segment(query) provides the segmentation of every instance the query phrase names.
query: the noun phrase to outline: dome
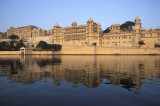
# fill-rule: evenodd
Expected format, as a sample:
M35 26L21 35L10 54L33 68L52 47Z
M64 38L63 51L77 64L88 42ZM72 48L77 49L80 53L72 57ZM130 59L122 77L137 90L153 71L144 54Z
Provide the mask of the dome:
M90 17L88 21L92 22L94 20Z
M58 27L59 26L57 22L55 25L54 23L54 27Z
M72 24L77 24L77 22L75 21L73 21Z
M134 19L136 20L140 20L140 18L138 16Z
M101 25L98 21L97 25Z
M75 21L73 21L72 24L72 26L77 26L77 22Z

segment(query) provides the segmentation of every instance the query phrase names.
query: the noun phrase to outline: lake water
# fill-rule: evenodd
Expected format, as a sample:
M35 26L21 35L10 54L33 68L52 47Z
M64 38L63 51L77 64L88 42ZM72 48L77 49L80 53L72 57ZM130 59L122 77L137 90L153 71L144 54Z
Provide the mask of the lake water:
M54 56L50 55L31 55L27 56L11 55L0 55L0 106L60 106L107 106L105 105L114 106L120 105L131 106L160 106L160 56L136 55L102 55L98 56L80 55L58 55Z

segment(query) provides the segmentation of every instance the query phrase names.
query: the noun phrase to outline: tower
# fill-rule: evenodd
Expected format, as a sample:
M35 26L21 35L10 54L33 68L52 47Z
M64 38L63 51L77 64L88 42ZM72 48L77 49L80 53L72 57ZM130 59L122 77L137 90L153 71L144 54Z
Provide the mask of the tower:
M54 23L54 28L58 28L59 26L57 22L55 25Z
M73 21L71 25L73 26L77 26L77 22Z
M87 22L89 29L88 28L89 33L92 33L93 31L93 20L94 19L90 18L89 19Z
M137 16L135 19L135 25L139 27L140 29L141 27L141 19Z
M54 31L53 36L53 42L54 44L58 44L59 42L58 43L59 35L59 29L58 31L59 27L58 23L57 23L55 24L54 25L53 33Z
M100 34L101 30L101 25L98 21L97 26L97 32L99 32Z
M135 19L135 26L133 26L134 33L133 40L133 45L131 46L136 47L140 46L138 44L138 43L140 40L141 33L140 32L141 27L142 29L141 24L141 19L137 16Z
M90 37L92 36L93 32L93 23L94 23L92 18L89 18L87 22L86 31L86 39L88 43L89 45L90 43L90 39L91 41Z

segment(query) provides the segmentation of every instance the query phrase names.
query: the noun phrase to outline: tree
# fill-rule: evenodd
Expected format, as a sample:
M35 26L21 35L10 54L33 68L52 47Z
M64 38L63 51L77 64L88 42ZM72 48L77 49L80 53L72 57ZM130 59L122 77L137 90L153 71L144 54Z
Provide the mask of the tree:
M1 42L0 43L0 50L2 51L6 51L10 50L10 46L7 42L3 41Z
M108 27L107 29L106 29L101 33L109 33L111 31Z
M95 42L91 45L96 46L97 43Z
M160 44L155 43L155 47L154 45L155 48L160 48Z
M20 50L21 47L25 47L25 45L22 40L21 40L17 42L16 47L17 50Z
M44 50L45 48L45 51L48 47L48 44L44 41L40 41L36 48L39 48Z
M141 48L141 45L145 45L144 41L139 41L138 43L140 46Z
M130 30L128 31L132 30L132 26L136 25L135 24L135 23L131 21L127 21L121 25L120 28L122 30Z
M38 48L42 50L53 51L60 51L62 47L62 45L56 44L48 44L44 41L40 41L36 48Z
M7 38L9 38L13 40L19 39L19 36L15 35L11 35Z

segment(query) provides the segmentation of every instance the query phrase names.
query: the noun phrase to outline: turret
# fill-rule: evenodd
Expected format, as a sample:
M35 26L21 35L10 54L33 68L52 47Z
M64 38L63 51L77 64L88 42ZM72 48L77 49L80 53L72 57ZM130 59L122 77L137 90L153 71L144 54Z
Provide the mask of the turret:
M141 19L137 16L135 19L135 25L139 27L140 29L141 27Z
M55 25L54 23L54 28L58 28L59 26L57 22Z
M77 22L73 21L72 24L72 26L77 26Z
M90 17L88 21L87 20L87 24L93 23L93 19Z
M97 26L97 32L101 32L101 25L98 21Z

